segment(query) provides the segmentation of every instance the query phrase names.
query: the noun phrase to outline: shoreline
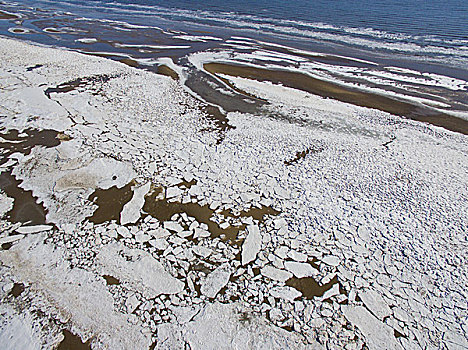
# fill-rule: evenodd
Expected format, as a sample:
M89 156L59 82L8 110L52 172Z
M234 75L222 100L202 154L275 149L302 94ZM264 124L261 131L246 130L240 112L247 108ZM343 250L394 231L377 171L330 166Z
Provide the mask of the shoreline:
M468 120L456 117L452 115L443 113L423 105L417 105L387 96L350 88L308 76L302 73L298 72L275 70L271 70L255 67L221 63L205 63L203 66L208 72L217 76L221 74L249 79L262 82L266 81L297 89L325 98L330 98L358 106L377 109L388 113L417 121L424 122L466 135L468 134Z
M57 346L75 336L92 348L194 348L260 347L302 349L361 348L365 343L370 350L383 348L462 347L466 345L463 296L468 286L463 270L466 265L466 195L468 141L465 135L365 108L264 81L234 78L234 87L267 101L270 114L290 116L292 121L270 118L267 114L227 112L221 141L207 105L191 96L178 80L107 59L0 38L0 86L3 96L0 107L2 133L18 131L17 140L2 136L0 147L5 151L0 162L1 172L10 172L18 182L17 191L29 191L47 209L46 222L40 225L12 221L9 215L18 203L1 189L0 309L5 317L0 325L0 340L12 348L21 343L30 348ZM57 135L43 148L30 129ZM112 216L101 215L106 207Z

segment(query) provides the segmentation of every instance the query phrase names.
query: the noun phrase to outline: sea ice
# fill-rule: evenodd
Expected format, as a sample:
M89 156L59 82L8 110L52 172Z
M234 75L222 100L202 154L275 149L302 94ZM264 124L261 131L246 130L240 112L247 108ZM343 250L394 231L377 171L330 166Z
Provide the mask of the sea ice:
M258 225L249 225L247 228L247 236L242 246L242 265L245 265L256 259L257 253L260 251L262 239Z
M183 282L173 277L164 269L163 265L147 252L139 249L130 249L118 243L113 243L103 246L96 259L96 260L103 274L111 275L122 281L129 283L134 289L142 292L146 297L153 298L161 294L175 294L181 292L184 287Z
M214 298L218 293L229 281L232 272L229 264L226 263L219 266L204 279L201 285L201 293L205 295L210 298Z

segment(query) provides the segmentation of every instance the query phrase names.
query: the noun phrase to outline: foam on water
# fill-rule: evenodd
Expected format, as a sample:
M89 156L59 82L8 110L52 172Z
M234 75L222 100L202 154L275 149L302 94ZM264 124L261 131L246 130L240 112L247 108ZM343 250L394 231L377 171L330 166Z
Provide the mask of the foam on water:
M248 3L243 11L235 11L235 5L225 3L203 8L196 4L187 4L183 1L177 1L169 7L154 1L149 5L142 1L138 4L121 1L68 1L42 0L34 1L31 5L52 7L85 15L86 19L105 21L121 25L127 29L160 28L162 24L169 24L174 27L182 27L188 24L227 28L234 30L258 31L272 35L283 35L301 40L317 40L393 52L402 52L414 55L424 55L435 58L452 56L466 61L468 50L466 46L467 24L463 3L457 8L457 0L450 0L445 8L435 6L427 8L413 4L405 15L401 15L401 6L396 3L381 4L378 2L365 7L366 0L361 0L353 7L345 2L342 9L335 9L336 5L326 5L319 1L315 6L319 10L327 10L332 14L347 11L348 16L333 18L322 13L316 13L312 7L296 1L297 7L303 8L304 14L294 9L293 5L275 3L270 5L264 4L263 12ZM393 19L383 18L377 22L377 14L388 14L395 14ZM274 9L274 6L283 7L291 13L285 12L280 15L280 9ZM359 5L362 12L358 21L356 17ZM431 13L435 18L425 18Z

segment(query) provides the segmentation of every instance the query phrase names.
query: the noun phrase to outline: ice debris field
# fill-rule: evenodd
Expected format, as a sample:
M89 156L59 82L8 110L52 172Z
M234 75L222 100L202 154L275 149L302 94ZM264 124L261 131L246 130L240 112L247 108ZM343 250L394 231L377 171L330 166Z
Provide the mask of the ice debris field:
M225 76L231 84L266 102L263 114L227 112L228 127L222 128L206 108L174 79L102 58L0 38L0 150L0 217L0 342L2 349L29 349L56 348L72 340L86 348L111 349L467 349L468 328L467 238L468 216L468 140L465 135L372 109L328 99L270 82Z

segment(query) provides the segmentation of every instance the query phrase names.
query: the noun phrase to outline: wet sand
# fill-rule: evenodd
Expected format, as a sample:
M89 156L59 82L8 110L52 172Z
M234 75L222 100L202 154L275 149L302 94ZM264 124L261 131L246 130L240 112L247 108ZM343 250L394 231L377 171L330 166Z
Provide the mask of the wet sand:
M442 113L426 107L413 104L382 95L365 92L356 89L352 89L329 82L310 77L301 73L295 72L277 70L273 71L268 69L220 63L205 63L204 68L209 72L216 75L222 74L262 81L268 81L285 86L302 90L325 98L331 98L348 103L363 107L372 108L410 119L423 122L442 127L446 129L464 134L468 134L468 121L448 114Z
M160 74L171 77L172 78L175 80L179 80L179 77L177 73L172 69L166 65L160 65L159 67L158 65L157 73Z
M159 190L146 197L143 211L147 213L162 222L169 221L174 214L179 214L184 213L191 217L193 217L199 222L207 225L212 238L220 237L235 244L241 244L243 240L238 240L237 236L239 232L245 229L246 224L234 225L230 225L226 228L222 229L218 224L211 220L215 214L215 210L211 209L209 205L201 205L197 203L189 203L171 202L165 199L159 199ZM252 208L246 211L242 211L238 216L234 215L231 210L225 210L221 212L222 216L234 218L250 217L262 223L267 215L278 215L280 212L268 207L262 207L260 208Z
M3 11L0 11L0 20L5 19L18 19L19 17L17 15L8 13Z
M7 214L11 221L18 222L36 224L44 224L46 220L46 210L43 205L37 202L37 198L33 196L32 191L21 188L22 181L13 176L11 171L4 171L0 173L0 189L4 191L7 195L15 199L13 207ZM0 150L1 152L0 165L5 164L13 153L19 152L25 155L29 155L35 146L54 147L60 144L59 134L55 131L51 130L26 130L20 133L16 130L10 130L4 133L0 133Z

